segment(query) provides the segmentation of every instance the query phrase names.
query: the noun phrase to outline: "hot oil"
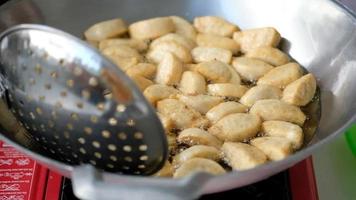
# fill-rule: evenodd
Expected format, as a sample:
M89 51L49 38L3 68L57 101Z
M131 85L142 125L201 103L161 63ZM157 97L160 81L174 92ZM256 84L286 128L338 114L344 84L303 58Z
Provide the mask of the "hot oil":
M308 145L313 138L316 133L321 116L321 108L320 93L320 89L321 88L317 87L315 94L311 102L305 106L300 108L304 113L306 116L306 120L302 128L303 129L304 137L303 147Z
M312 100L306 106L300 107L302 111L306 116L306 120L302 127L304 138L303 145L301 149L309 144L315 135L317 131L319 122L321 117L321 109L320 92L320 88L317 86L315 94ZM177 147L173 149L170 153L169 157L169 161L173 162L172 161L175 155L176 155L190 147L186 144L182 144L178 143ZM218 163L227 171L231 171L232 169L223 158ZM256 86L256 82L250 81L243 81L241 84L249 88ZM254 138L264 136L264 132L259 132L255 137L247 139L241 142L249 144L250 140ZM239 99L235 98L230 98L226 97L223 101L234 101L239 102ZM181 130L176 130L174 129L170 131L177 135L178 135ZM303 67L304 71L304 75L308 73Z
M321 92L317 82L317 84L315 94L312 100L306 106L300 107L302 111L306 116L306 120L303 125L302 128L304 137L302 149L310 143L317 131L319 123L321 116L321 102L320 100ZM301 65L301 68L303 72L303 75L310 73L305 67ZM298 62L296 61L293 59L294 62Z

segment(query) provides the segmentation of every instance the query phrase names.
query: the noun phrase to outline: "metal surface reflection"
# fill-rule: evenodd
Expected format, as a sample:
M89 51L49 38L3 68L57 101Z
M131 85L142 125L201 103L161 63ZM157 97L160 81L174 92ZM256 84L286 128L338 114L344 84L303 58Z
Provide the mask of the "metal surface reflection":
M237 24L242 28L249 28L265 26L273 26L279 30L282 36L288 40L282 47L288 50L290 55L307 69L316 75L320 86L322 107L322 117L319 130L313 140L305 149L282 161L274 162L246 171L229 173L223 176L213 177L202 174L196 174L181 180L150 179L121 176L115 176L108 174L101 174L100 181L94 177L95 172L82 173L84 169L75 169L73 182L77 195L83 198L99 198L105 195L108 199L120 196L134 198L142 197L136 190L149 190L154 197L169 198L193 198L203 193L211 193L245 185L260 180L289 167L311 154L317 147L329 141L342 132L351 122L356 120L355 114L356 108L356 81L354 77L356 73L356 21L353 14L346 11L335 2L326 0L268 0L226 0L222 1L210 0L178 0L174 1L154 0L148 2L144 0L123 0L119 1L111 0L79 0L73 1L67 0L57 1L35 0L33 2L43 17L43 23L59 28L81 37L84 30L90 25L98 21L117 17L121 17L130 22L145 18L168 15L179 15L189 19L202 15L218 15ZM6 10L14 12L17 8L15 3L11 6L6 6ZM68 169L62 168L60 172L70 175ZM1 14L1 20L6 20L5 16ZM89 191L83 188L94 189ZM93 182L87 180L91 177ZM28 2L27 0L17 2Z

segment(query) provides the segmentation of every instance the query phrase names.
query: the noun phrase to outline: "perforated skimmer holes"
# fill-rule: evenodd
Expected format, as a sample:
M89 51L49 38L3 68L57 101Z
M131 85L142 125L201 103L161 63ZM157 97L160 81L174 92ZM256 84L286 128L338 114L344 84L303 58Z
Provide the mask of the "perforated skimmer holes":
M66 61L60 60L61 68L57 70L55 61L48 56L46 60L36 58L36 54L32 54L28 60L32 61L28 66L25 73L31 76L31 84L25 85L22 96L27 96L30 98L23 98L17 93L10 92L13 107L13 111L24 124L25 128L32 133L34 138L42 144L52 157L71 164L88 163L110 171L121 171L125 173L131 171L139 175L146 166L145 163L148 157L145 153L147 149L144 144L143 139L143 134L135 128L135 120L131 118L127 118L124 112L127 108L122 104L116 104L107 97L110 93L107 89L102 88L98 79L91 76L85 71L80 71L77 67L75 72L71 67L65 65ZM113 112L111 112L111 116L107 115L112 107ZM37 60L41 63L33 64ZM88 81L88 85L82 84ZM19 76L14 73L13 76ZM72 79L64 79L68 77Z
M17 51L7 51L3 54L9 57L5 65L4 72L9 80L13 80L9 86L9 100L12 111L20 122L43 149L42 154L69 164L88 163L107 171L123 173L145 174L148 169L156 166L160 158L156 158L154 154L150 155L150 147L146 142L148 140L139 128L140 122L136 121L135 116L131 116L131 110L137 110L134 104L124 105L113 100L112 95L106 84L101 79L98 72L89 71L80 59L67 60L63 58L54 58L52 53L35 47L30 41L27 45L33 49L27 49L19 44Z

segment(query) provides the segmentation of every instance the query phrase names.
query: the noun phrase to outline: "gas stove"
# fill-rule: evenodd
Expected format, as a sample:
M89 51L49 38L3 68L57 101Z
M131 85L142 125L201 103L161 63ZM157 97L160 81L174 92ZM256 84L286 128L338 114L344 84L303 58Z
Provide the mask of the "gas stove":
M270 178L254 184L240 188L218 193L207 195L202 196L199 200L231 199L231 197L238 197L238 199L259 200L292 200L292 190L290 186L290 180L288 171L284 171ZM74 196L71 185L71 181L68 179L64 179L62 183L61 194L59 200L79 200Z
M77 200L73 193L70 180L52 171L32 160L9 145L0 142L0 200ZM224 192L206 195L199 198L202 200L227 199L234 197L241 199L258 200L302 200L317 200L318 198L313 168L312 159L308 158L289 169L260 182L254 184Z

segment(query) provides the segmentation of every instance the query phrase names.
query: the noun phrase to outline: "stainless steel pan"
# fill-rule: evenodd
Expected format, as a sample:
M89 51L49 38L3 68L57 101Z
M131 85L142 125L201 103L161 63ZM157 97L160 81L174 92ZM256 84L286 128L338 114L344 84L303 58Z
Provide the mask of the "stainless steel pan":
M315 149L333 139L337 135L343 132L346 127L356 120L356 22L355 15L335 2L326 0L219 0L176 0L172 1L162 0L63 0L59 1L51 0L13 0L0 7L0 31L17 24L24 23L38 23L50 25L78 36L91 24L103 20L117 17L121 17L130 22L151 17L170 15L180 15L192 20L195 16L208 15L216 15L221 16L237 24L242 28L269 26L276 27L285 39L282 48L307 69L316 75L321 89L322 116L317 133L304 149L284 160L267 164L250 170L239 172L232 172L222 176L214 177L206 174L198 173L180 180L144 177L122 176L98 172L89 166L71 167L37 155L30 151L31 147L18 144L2 136L3 139L19 148L41 162L67 176L72 178L76 195L83 199L186 199L195 198L202 194L218 192L246 185L266 178L291 166L310 155Z

